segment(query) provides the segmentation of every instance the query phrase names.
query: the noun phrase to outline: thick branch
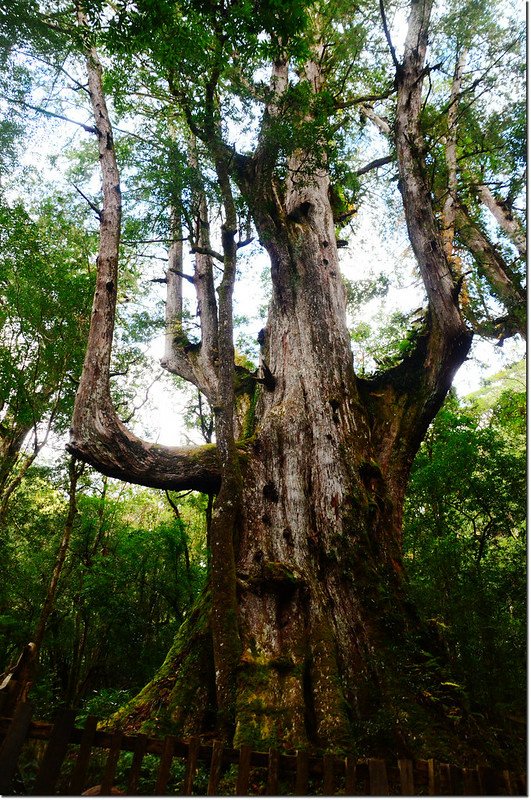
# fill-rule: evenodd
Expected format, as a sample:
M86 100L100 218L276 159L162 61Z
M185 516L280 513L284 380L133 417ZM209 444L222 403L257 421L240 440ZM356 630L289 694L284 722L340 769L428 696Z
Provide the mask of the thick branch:
M451 338L461 335L465 330L455 297L455 284L436 223L432 198L427 180L423 153L425 148L420 125L424 65L432 0L413 0L405 46L403 64L397 74L398 89L397 97L396 141L400 183L407 226L412 247L417 260L433 313L434 325Z
M494 196L489 187L484 184L480 184L477 188L477 192L480 199L493 215L504 232L517 248L520 255L525 259L527 250L526 245L526 237L519 221L511 212L504 202Z
M471 217L464 205L460 204L456 209L457 235L462 244L470 251L496 297L504 304L509 312L516 312L519 319L518 331L524 338L526 335L526 293L517 277L506 263L498 248L493 245L479 226Z
M412 0L403 61L397 70L397 108L395 132L400 184L408 233L429 300L429 308L424 330L419 334L410 354L396 367L370 381L360 381L360 388L370 415L374 441L379 450L378 456L383 472L394 485L397 497L404 491L412 461L431 421L439 409L451 385L455 372L465 359L473 336L466 328L458 307L459 285L452 274L437 224L424 161L425 148L420 123L425 59L432 0Z
M375 159L356 171L356 176L361 176L373 170L386 165L394 161L394 157L390 155Z
M96 123L103 188L103 202L100 223L100 234L96 284L86 356L75 404L69 449L72 454L94 466L106 475L152 487L174 489L192 488L203 491L215 491L220 483L216 448L170 448L148 443L130 433L118 419L110 397L109 374L116 306L118 261L121 220L121 202L120 179L114 149L112 130L102 85L102 70L96 50L90 47L87 56L90 95ZM79 25L86 26L86 20L81 11L78 15Z

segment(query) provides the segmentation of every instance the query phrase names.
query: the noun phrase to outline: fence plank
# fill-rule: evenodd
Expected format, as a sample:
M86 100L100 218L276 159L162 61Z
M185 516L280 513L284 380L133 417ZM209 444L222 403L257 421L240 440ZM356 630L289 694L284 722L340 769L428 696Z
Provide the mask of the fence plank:
M112 734L111 743L101 783L101 795L110 795L114 783L118 761L120 756L120 752L123 738L123 734L120 730Z
M80 795L83 789L87 772L98 721L96 717L91 715L87 717L75 765L70 779L69 790L69 795Z
M129 796L137 794L141 768L143 759L146 752L148 738L146 734L137 734L133 753L133 758L128 778L127 793Z
M372 758L368 760L369 773L370 789L371 796L388 796L389 794L386 765L384 760Z
M209 781L207 791L207 796L216 796L222 767L224 746L222 742L215 740L213 743L210 770Z
M60 713L55 720L39 771L31 794L43 796L54 794L55 787L60 774L61 767L67 752L71 735L75 725L75 711L68 709Z
M508 770L503 770L503 775L504 783L507 794L511 796L515 793L513 788L510 771Z
M197 762L199 746L199 738L194 736L190 738L186 762L183 793L184 796L192 796L193 783L197 769Z
M410 796L415 794L413 763L411 759L398 759L398 764L400 779L401 794L405 796Z
M463 776L464 792L463 792L465 796L475 796L479 795L479 786L478 773L476 768L463 768L462 772Z
M330 796L334 794L334 789L335 769L334 765L335 759L333 754L328 753L323 756L323 796Z
M345 758L345 796L352 796L356 794L356 758L350 755Z
M452 775L452 771L450 765L446 763L440 763L439 766L440 788L440 794L445 796L449 796L454 795L454 789Z
M30 702L24 702L18 704L2 745L0 749L0 794L8 794L11 788L11 784L16 771L19 756L29 730L33 708Z
M270 796L274 796L278 795L279 767L279 754L278 750L270 747L268 757L268 772L266 790L266 795Z
M427 761L428 769L428 794L431 796L436 796L440 794L440 779L439 764L434 759L430 759Z
M161 755L154 793L156 795L165 795L168 781L169 781L171 766L173 758L175 746L175 736L166 736L164 741L162 755Z
M309 761L307 751L298 750L296 756L296 773L295 796L305 796L308 790L309 776Z
M250 763L252 748L248 745L241 745L240 750L238 768L238 775L237 780L236 795L247 795L248 791L250 775Z

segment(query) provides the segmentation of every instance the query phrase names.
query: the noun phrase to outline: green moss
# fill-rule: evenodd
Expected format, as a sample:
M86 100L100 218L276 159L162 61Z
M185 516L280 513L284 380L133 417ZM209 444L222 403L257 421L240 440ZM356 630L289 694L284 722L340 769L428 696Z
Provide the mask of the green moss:
M269 561L264 563L263 568L263 572L264 580L276 584L288 584L294 587L300 585L303 581L302 577L297 570L282 562L276 561Z
M102 728L113 729L119 727L129 732L143 732L160 736L168 734L183 735L194 730L211 710L209 706L213 695L213 661L210 630L210 593L205 590L178 632L169 653L152 681L143 688L141 692L110 718L102 723Z
M249 403L242 428L243 437L246 439L253 435L256 424L256 409L258 398L258 390L255 382L253 389L253 391L249 396Z

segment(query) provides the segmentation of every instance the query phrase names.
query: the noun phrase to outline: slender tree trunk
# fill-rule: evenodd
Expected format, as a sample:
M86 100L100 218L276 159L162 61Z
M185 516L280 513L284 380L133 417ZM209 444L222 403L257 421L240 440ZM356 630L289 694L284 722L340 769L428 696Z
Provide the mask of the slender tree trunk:
M78 480L83 470L84 465L79 465L74 457L71 457L69 463L69 487L68 491L69 501L68 511L63 530L63 535L57 553L54 567L46 596L36 628L33 639L38 654L41 648L48 620L54 606L59 582L69 547L75 519L77 513L76 496Z
M69 503L61 540L57 553L53 570L32 641L24 650L16 666L11 672L10 679L16 687L16 691L10 692L9 708L4 708L5 715L13 709L18 701L26 699L35 679L40 653L50 617L55 605L59 581L67 555L75 519L77 514L76 497L77 483L85 465L79 465L73 456L69 463L69 487L68 491Z

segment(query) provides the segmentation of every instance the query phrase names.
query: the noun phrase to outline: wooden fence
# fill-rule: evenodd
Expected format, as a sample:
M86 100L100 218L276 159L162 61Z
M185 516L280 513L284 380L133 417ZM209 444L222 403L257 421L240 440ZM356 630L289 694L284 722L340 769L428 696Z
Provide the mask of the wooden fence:
M75 728L75 711L62 711L53 724L32 721L32 705L21 701L12 718L0 718L0 794L39 795L123 794L165 795L269 795L330 796L335 794L348 796L425 795L526 795L526 776L509 770L499 771L486 767L460 768L433 760L419 761L400 759L394 762L375 759L340 758L332 754L316 757L300 751L290 756L271 749L269 753L255 752L246 745L238 750L226 747L220 741L204 746L195 737L184 743L171 735L162 740L146 736L97 731L97 718L89 716L83 729ZM18 765L32 748L41 751L31 779L21 779Z

